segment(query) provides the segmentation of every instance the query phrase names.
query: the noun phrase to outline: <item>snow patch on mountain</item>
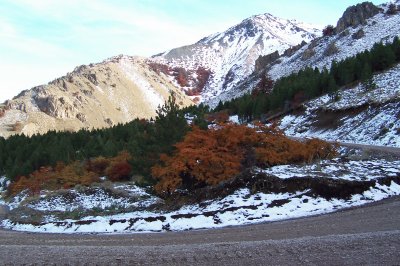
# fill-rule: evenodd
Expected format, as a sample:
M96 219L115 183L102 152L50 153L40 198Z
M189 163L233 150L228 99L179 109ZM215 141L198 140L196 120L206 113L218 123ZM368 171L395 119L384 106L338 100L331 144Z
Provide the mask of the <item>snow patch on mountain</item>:
M140 89L143 94L144 98L151 106L155 110L160 106L164 105L164 99L154 88L149 82L146 77L145 78L139 70L133 59L127 56L123 56L119 61L119 64L121 68L125 73L130 80Z

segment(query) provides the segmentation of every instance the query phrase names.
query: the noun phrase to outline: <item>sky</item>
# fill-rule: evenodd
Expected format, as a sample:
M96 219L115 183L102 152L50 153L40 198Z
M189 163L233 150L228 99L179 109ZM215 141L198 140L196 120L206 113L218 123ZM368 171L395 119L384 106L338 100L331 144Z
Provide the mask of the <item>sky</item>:
M293 19L323 27L329 24L334 25L348 6L361 2L363 0L304 0L300 1L288 0L135 0L0 0L0 103L15 96L21 91L46 83L71 71L78 65L100 62L107 58L121 54L131 55L150 56L177 47L193 43L210 34L221 32L253 15L269 13L282 18ZM379 5L390 0L377 0L372 2Z

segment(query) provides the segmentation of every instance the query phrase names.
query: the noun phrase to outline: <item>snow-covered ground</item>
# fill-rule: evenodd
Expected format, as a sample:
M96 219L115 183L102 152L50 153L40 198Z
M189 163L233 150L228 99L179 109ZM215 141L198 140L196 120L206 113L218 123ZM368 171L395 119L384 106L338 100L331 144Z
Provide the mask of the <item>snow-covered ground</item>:
M388 71L374 76L373 81L377 88L370 90L366 89L365 84L360 84L353 88L343 90L339 91L339 101L325 95L309 102L305 106L305 110L302 114L288 115L283 118L280 123L280 128L284 130L287 135L298 137L317 137L322 139L345 142L400 147L400 65L397 65ZM329 116L336 116L330 125L321 125L321 121L327 120Z
M371 160L349 161L344 161L340 159L336 159L332 160L326 160L310 165L284 165L276 166L259 171L264 173L273 175L283 179L295 177L314 177L338 179L353 181L355 180L360 181L364 181L375 180L389 176L393 176L394 177L400 175L400 161L388 161L380 159Z
M11 210L15 209L21 206L25 206L35 210L41 211L70 212L76 210L80 210L84 211L93 209L104 210L112 208L122 209L135 208L145 208L157 202L158 198L147 193L144 189L132 184L116 184L112 185L108 185L107 188L101 187L93 187L87 188L83 187L79 189L62 190L53 192L49 191L42 191L39 196L29 199L29 194L23 191L10 199L5 203L0 197L0 203L8 205ZM10 181L4 181L5 186L0 186L0 191L5 191Z
M120 195L111 193L104 189L96 188L87 191L79 192L81 191L72 190L65 194L49 195L42 195L41 199L32 203L26 205L33 209L43 211L51 210L52 211L71 211L79 209L88 210L95 208L102 209L114 208L125 209L132 207L146 207L154 203L156 199L143 191L143 190L133 185L126 186L120 186L118 191L123 191L126 195Z
M391 180L390 184L384 185L377 182L360 194L355 194L346 199L334 198L330 199L308 193L309 189L288 193L266 193L258 192L252 193L250 189L246 188L239 189L230 195L219 199L205 201L199 204L187 205L175 211L165 211L141 210L112 215L100 216L88 216L78 220L68 219L60 220L49 214L42 223L37 225L18 223L6 219L2 223L3 227L15 230L38 232L67 233L123 233L177 231L197 229L218 228L227 226L240 225L289 219L332 212L340 209L376 201L395 195L400 195L400 185ZM339 159L321 161L313 165L297 166L291 165L274 167L255 171L266 173L281 179L309 177L330 178L355 181L376 180L387 177L397 178L400 174L400 161L389 161L374 159L363 161L351 161ZM63 199L55 197L49 197L27 205L32 209L44 211L65 210L69 208L78 208L77 204L86 208L98 207L105 208L110 204L120 204L121 208L130 204L122 200L110 199L100 193L96 193L91 197L86 198L78 197L80 203L74 202L68 203ZM136 205L148 206L160 199L149 195L141 189L132 185L128 187L121 184L119 188L127 189L128 193L143 196L137 198Z
M8 186L10 183L8 179L4 176L0 176L0 205L3 204L4 204L4 199L3 201L2 195L6 190Z

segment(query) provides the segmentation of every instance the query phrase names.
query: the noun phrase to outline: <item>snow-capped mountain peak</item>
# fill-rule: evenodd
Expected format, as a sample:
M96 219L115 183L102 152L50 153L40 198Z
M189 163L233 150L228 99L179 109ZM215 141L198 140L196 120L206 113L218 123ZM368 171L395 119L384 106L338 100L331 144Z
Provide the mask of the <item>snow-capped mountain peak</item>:
M266 55L276 51L281 53L288 48L296 45L304 41L308 42L320 35L321 31L318 27L314 27L294 20L289 20L276 17L268 13L253 16L230 28L225 32L213 34L200 40L194 44L174 49L152 58L155 62L167 65L172 68L182 68L187 70L186 77L189 81L184 83L183 88L188 91L195 89L195 96L201 97L203 101L216 97L224 91L228 91L232 88L241 80L253 72L256 59L261 55ZM207 81L202 88L198 88L197 75L194 74L198 68L202 68L206 69L211 73Z

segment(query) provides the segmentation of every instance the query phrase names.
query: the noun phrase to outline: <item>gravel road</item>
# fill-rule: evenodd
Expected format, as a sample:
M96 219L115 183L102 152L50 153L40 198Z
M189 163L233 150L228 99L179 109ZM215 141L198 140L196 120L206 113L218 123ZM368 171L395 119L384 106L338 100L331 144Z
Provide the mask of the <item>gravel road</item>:
M0 230L0 263L6 265L43 265L148 265L274 265L278 264L291 265L400 265L400 196L358 208L353 208L330 214L293 220L213 230L144 234L104 235L68 235L25 233Z

